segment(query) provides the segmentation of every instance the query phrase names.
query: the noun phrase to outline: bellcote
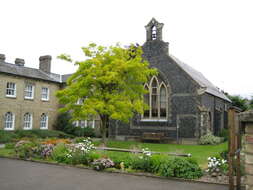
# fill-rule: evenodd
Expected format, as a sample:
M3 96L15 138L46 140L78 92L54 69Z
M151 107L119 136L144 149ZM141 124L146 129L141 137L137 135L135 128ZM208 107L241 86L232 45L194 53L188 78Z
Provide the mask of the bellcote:
M147 58L156 56L167 55L169 54L169 44L168 42L164 42L162 36L162 30L164 25L163 23L159 23L155 18L152 18L150 22L145 26L146 30L146 42L143 44L142 49L143 47L144 57L146 57Z
M146 39L147 41L151 41L155 40L162 41L162 29L164 25L163 23L159 23L155 18L152 18L150 22L145 26L146 30Z

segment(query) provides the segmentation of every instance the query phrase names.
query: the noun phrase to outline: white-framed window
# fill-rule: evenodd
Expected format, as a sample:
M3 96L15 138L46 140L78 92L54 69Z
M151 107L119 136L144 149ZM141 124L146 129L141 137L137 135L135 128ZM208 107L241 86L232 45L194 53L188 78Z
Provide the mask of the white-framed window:
M83 127L81 128L88 127L95 128L95 120L77 120L79 121L74 121L73 124L75 127Z
M41 99L45 101L48 101L49 99L49 88L45 87L42 87L41 95Z
M40 120L40 129L48 129L48 116L44 113L42 113Z
M12 82L7 82L6 91L6 96L9 97L16 97L16 84Z
M145 84L144 87L147 92L148 93L144 94L144 103L148 105L148 108L144 110L144 114L142 116L142 121L167 121L168 111L168 90L164 82L161 81L159 82L158 78L154 76L150 81L149 84Z
M30 113L25 113L24 116L24 126L23 127L25 130L32 129L32 120L33 122L32 114Z
M25 99L33 99L34 97L34 85L30 84L26 84L24 92L24 95Z
M4 130L14 130L15 122L15 115L11 112L7 112L4 117Z

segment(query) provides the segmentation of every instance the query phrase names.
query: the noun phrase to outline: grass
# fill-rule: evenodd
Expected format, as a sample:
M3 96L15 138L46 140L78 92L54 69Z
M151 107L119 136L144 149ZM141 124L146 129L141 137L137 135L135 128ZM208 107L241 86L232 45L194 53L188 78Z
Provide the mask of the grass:
M145 143L126 141L119 141L109 140L107 143L107 147L119 148L130 149L139 148L137 149L148 148L152 151L162 152L179 153L186 153L186 154L190 153L194 159L196 159L202 168L208 167L207 166L207 158L211 156L215 156L220 154L219 153L227 149L228 145L227 142L219 144L220 145L193 145L165 144ZM110 155L119 154L114 152L109 152L111 153L107 153ZM97 145L101 144L99 142L95 142L96 146ZM120 153L123 154L127 154L125 153Z
M0 148L0 155L2 156L11 157L15 156L15 152L14 149L12 149Z

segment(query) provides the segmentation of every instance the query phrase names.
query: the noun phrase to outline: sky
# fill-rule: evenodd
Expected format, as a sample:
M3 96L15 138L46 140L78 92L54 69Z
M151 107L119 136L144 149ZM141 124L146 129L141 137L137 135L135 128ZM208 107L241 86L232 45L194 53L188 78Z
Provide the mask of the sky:
M230 94L248 97L253 96L253 10L253 0L248 0L126 0L12 0L0 0L0 54L5 54L7 62L14 63L15 58L25 58L25 66L39 68L39 55L49 55L53 56L51 72L64 74L73 73L76 69L73 64L55 58L63 53L71 54L74 60L85 60L81 48L93 42L105 46L114 45L118 42L123 45L134 43L144 44L146 37L146 32L144 27L153 17L160 22L164 23L163 32L163 40L169 43L169 54L173 55L202 73L216 86Z

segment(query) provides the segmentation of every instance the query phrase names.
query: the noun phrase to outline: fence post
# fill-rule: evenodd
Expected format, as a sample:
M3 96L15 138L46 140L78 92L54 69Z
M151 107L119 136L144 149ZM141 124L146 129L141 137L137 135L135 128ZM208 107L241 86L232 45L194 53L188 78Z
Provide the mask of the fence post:
M240 122L241 126L242 124L244 128L245 126L245 142L243 146L244 146L245 154L245 167L246 179L245 183L246 187L246 190L253 190L253 110L245 112L239 114Z
M230 109L228 112L228 120L229 138L229 143L228 141L229 149L228 155L229 173L229 190L234 190L234 184L233 167L233 161L235 150L234 151L235 145L235 137L234 139L235 131L235 111L234 109Z

